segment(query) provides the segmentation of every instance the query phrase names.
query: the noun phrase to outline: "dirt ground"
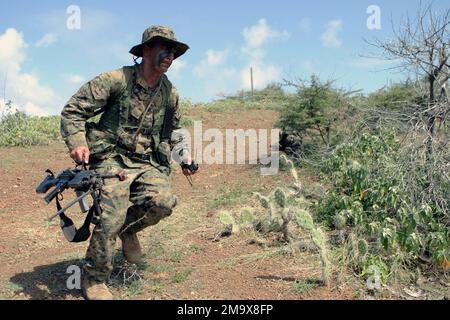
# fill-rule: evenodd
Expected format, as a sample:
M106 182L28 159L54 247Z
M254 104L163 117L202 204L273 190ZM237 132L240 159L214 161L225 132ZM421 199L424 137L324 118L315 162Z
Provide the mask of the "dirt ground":
M354 290L345 285L325 287L315 284L320 277L320 263L313 253L302 253L296 257L271 251L250 243L248 234L239 234L224 238L216 238L220 226L216 215L219 210L237 208L256 203L251 192L267 193L275 186L284 184L288 178L285 172L270 176L261 176L259 165L202 165L200 173L194 177L194 188L190 186L177 167L173 173L173 189L180 201L172 216L138 234L145 254L145 264L138 266L125 265L118 240L115 268L109 286L117 299L353 299L357 297ZM51 146L0 149L0 259L0 299L82 299L80 290L66 288L66 282L70 274L65 272L70 265L80 266L88 243L71 244L65 240L56 220L52 223L46 222L46 218L55 211L54 204L46 205L41 196L35 193L35 188L45 175L44 171L49 168L56 172L62 169L74 167L62 142ZM218 113L199 110L188 115L194 120L203 120L203 127L232 128L271 128L276 114L268 110L233 111ZM75 205L71 213L80 224L83 218Z

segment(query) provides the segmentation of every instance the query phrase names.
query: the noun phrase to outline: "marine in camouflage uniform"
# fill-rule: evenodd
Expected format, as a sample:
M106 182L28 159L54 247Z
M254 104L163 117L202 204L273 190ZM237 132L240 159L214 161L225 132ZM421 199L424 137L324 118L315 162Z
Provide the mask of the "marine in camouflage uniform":
M77 148L87 147L90 153L89 158L90 168L102 172L114 173L123 172L127 178L123 181L107 178L101 196L102 215L94 218L95 225L87 252L84 268L85 278L90 283L104 284L112 272L116 238L120 236L124 245L127 238L137 242L136 233L170 215L177 202L176 197L172 194L169 180L171 152L175 149L175 153L181 155L188 151L184 136L180 131L180 116L179 99L176 89L163 73L154 87L149 86L142 69L142 65L126 66L114 71L104 73L83 85L64 107L61 116L61 134L71 152ZM189 46L176 40L172 30L162 26L153 26L144 31L142 43L132 48L129 53L142 58L144 46L156 43L162 43L171 50L174 59L185 53ZM163 128L166 121L172 129L171 135L165 137ZM98 113L102 113L98 123L86 121ZM106 295L94 295L90 298L102 298ZM163 52L157 63L166 57ZM172 112L166 112L166 108L172 108ZM128 256L129 260L140 258ZM127 259L127 253L124 246L124 254Z

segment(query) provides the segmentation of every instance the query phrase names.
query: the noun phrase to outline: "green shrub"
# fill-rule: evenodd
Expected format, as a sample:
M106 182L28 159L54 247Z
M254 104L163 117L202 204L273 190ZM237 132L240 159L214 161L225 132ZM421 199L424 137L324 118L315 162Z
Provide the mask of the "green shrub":
M420 104L424 102L424 94L419 91L418 86L413 83L409 82L405 82L403 83L396 83L389 86L376 91L372 93L367 96L367 103L370 107L386 109L394 111L396 110L400 110L413 104Z
M324 198L320 200L316 208L318 216L329 226L336 226L336 216L343 217L351 227L356 228L363 237L375 239L378 244L373 247L377 254L382 254L388 261L394 259L401 251L408 261L416 261L419 256L425 254L430 256L435 263L449 258L450 238L448 208L450 204L449 190L450 186L447 179L433 179L433 197L428 196L431 190L429 180L433 173L426 161L418 161L419 153L412 149L402 146L396 133L391 130L383 130L376 133L361 132L349 142L340 145L317 166L324 180L331 183L332 187ZM361 251L373 253L365 240L359 240L358 247ZM410 183L418 177L423 177L423 183ZM444 176L450 172L440 172Z
M317 77L313 75L308 84L287 84L296 87L297 93L286 98L286 102L279 110L279 118L275 125L288 135L292 134L299 137L302 142L301 146L297 147L296 153L310 156L322 148L326 149L337 144L342 140L345 130L342 130L343 122L349 119L349 109L352 105L353 93L333 88L333 81L323 82ZM355 116L355 111L351 113Z
M251 91L240 91L236 93L208 103L204 104L207 110L211 112L222 112L235 109L254 110L270 109L271 110L279 110L284 105L285 105L290 95L284 92L280 84L268 84L265 89L255 90L252 95Z
M22 146L43 145L47 145L59 140L60 140L60 116L52 116L42 117L30 116L20 111L13 112L15 113L9 112L3 114L0 121L0 146Z

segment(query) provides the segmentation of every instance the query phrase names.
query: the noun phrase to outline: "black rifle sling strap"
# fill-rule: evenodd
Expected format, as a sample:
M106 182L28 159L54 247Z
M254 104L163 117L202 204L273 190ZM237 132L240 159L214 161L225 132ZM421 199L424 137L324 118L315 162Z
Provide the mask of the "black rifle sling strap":
M59 215L60 219L60 225L64 235L66 239L70 242L82 242L87 240L90 236L90 231L89 227L93 217L94 211L96 210L96 206L94 204L89 210L84 222L80 229L76 228L73 222L70 218L66 216L64 212ZM56 201L57 210L60 211L62 208L57 196Z
M169 103L166 106L162 131L161 134L161 139L165 139L170 140L171 138L173 128L172 128L175 109L176 108Z
M147 114L151 107L152 107L155 100L161 89L162 85L162 79L160 79L158 86L156 90L153 94L150 101L142 114L141 113L139 124L137 129L132 138L133 143L136 144L137 138L141 130Z

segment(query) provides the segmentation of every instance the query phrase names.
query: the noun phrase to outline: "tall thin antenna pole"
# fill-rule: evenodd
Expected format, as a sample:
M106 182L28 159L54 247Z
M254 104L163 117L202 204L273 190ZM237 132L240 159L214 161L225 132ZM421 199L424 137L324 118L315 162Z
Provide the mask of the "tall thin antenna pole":
M5 75L4 81L3 96L4 103L6 104L6 90L7 78L8 74L8 70L7 68Z
M254 86L253 85L253 70L251 66L250 70L251 86L251 97L253 101Z

